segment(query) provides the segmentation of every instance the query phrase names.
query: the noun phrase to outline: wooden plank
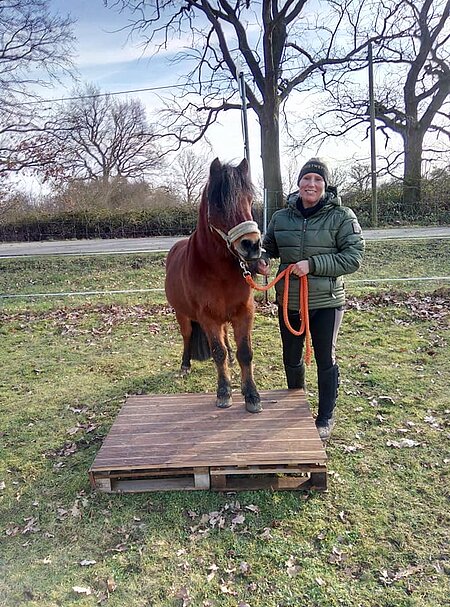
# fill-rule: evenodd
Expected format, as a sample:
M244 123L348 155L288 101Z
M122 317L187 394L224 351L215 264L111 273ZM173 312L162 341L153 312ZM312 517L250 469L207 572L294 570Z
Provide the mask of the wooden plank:
M183 403L187 403L191 405L203 406L207 402L214 404L215 398L215 393L209 393L187 393L165 394L163 400L161 400L161 395L131 395L127 397L127 403L131 406L142 406L146 407L150 401L154 404L160 407L167 407L172 405L178 407ZM298 389L293 390L284 390L260 392L261 400L263 404L274 404L282 402L300 401L306 402L306 395L304 390ZM233 390L232 395L234 404L243 403L243 397L240 392Z
M194 484L196 489L210 489L210 476L208 467L202 467L195 470L194 477Z
M119 462L117 458L109 459L105 457L101 461L96 459L91 470L96 471L101 471L115 469L125 471L131 469L143 469L155 467L164 467L168 469L177 468L183 465L182 457L161 463L161 459L157 457L150 458L146 457L137 458L133 457L125 458ZM311 462L318 463L325 463L325 458L320 462L318 461L317 452L306 452L294 460L301 464L307 464ZM252 464L267 463L275 463L277 459L276 454L271 457L263 457L254 455L245 458L246 463ZM243 456L235 457L228 456L227 458L221 457L221 464L237 465ZM206 458L199 458L195 461L191 457L191 465L196 466L209 466L212 462Z
M235 476L223 477L216 477L211 474L211 489L219 491L232 491L255 490L296 490L309 488L311 479L307 476L303 477L281 477L274 475L263 475L252 478ZM225 482L217 482L218 479L224 479Z
M111 485L111 492L120 493L135 493L151 491L174 491L172 490L185 491L194 490L198 489L195 485L193 478L189 477L184 478L162 478L154 479L150 478L138 480L128 479L124 479L113 481Z
M245 468L239 467L230 467L222 468L210 467L210 473L219 476L221 475L226 476L236 474L243 475L266 474L302 474L309 473L317 470L317 466L309 464L297 466L280 466L276 467L272 466L249 466Z
M127 428L127 433L110 432L104 442L110 448L126 444L138 446L152 445L163 445L176 443L202 440L202 443L214 444L240 440L243 434L242 430L235 430L219 429L211 430L195 428L189 431L176 428L172 431L167 429L159 431L149 424L149 429L146 433L140 429L133 432L131 428ZM279 430L274 429L272 437L268 438L266 428L250 428L245 433L246 441L252 441L289 440L297 440L301 430L302 439L317 439L317 431L308 425L297 425Z

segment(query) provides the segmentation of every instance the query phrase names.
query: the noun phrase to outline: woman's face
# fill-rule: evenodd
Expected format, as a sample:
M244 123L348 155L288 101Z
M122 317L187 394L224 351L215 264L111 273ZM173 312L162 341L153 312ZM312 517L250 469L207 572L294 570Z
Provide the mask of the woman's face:
M315 173L306 173L301 179L299 183L299 194L302 200L304 207L310 207L315 205L325 194L325 181L321 176Z

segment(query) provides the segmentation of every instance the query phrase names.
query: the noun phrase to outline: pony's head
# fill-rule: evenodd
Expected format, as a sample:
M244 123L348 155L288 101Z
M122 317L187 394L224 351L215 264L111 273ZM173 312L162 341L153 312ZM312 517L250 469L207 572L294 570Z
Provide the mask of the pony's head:
M251 210L254 193L254 189L250 179L248 162L245 158L238 166L222 164L217 157L211 164L210 169L209 180L204 194L207 204L208 221L211 228L223 238L231 251L244 261L249 261L257 259L261 256L261 235L257 224L253 219Z

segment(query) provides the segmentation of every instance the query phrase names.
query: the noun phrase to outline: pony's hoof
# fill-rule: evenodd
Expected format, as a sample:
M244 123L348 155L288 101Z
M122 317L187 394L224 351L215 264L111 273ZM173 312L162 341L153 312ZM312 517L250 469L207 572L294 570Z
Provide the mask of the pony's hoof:
M180 370L180 373L181 377L185 377L190 374L191 370L191 367L186 366L182 366Z
M219 408L223 409L230 408L232 405L232 401L231 399L219 400L219 398L216 402L216 406Z
M252 401L250 402L246 402L246 410L251 413L258 413L262 412L263 408L261 402L259 401Z

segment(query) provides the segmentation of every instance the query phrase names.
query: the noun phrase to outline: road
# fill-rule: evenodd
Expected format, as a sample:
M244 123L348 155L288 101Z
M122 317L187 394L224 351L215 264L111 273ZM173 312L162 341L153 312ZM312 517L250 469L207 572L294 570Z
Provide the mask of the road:
M0 243L0 258L6 258L45 255L96 255L158 252L167 252L180 237L150 237L146 238L108 239L52 241L32 242L28 243L22 242ZM440 226L438 227L410 227L364 230L366 240L445 238L450 238L450 226Z

